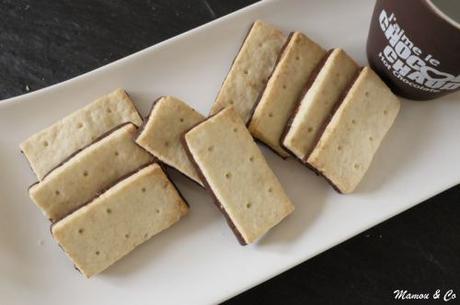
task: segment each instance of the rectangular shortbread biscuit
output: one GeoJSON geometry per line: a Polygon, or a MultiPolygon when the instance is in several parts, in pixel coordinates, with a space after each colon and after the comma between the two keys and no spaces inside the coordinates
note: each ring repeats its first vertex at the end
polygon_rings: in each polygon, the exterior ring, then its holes
{"type": "Polygon", "coordinates": [[[167,96],[161,98],[155,102],[142,130],[136,140],[138,144],[152,154],[162,162],[176,169],[203,186],[195,169],[189,159],[183,146],[182,139],[184,133],[192,127],[206,118],[182,101],[174,97],[167,96]]]}
{"type": "Polygon", "coordinates": [[[229,72],[211,109],[211,115],[216,113],[227,106],[233,105],[242,118],[245,123],[249,121],[251,115],[258,98],[262,91],[273,69],[286,38],[282,32],[273,26],[258,20],[252,26],[229,72]]]}
{"type": "Polygon", "coordinates": [[[83,205],[100,192],[122,177],[153,161],[153,157],[134,142],[134,137],[138,129],[133,124],[128,123],[110,133],[105,137],[83,149],[54,170],[39,183],[32,186],[29,190],[29,195],[34,202],[51,221],[56,221],[83,205]]]}
{"type": "Polygon", "coordinates": [[[306,159],[313,149],[322,131],[324,130],[323,125],[330,117],[336,105],[344,91],[349,87],[359,72],[359,67],[352,58],[340,49],[334,49],[328,56],[318,73],[301,99],[297,109],[294,110],[282,141],[283,146],[291,152],[298,158],[302,160],[306,159]]]}
{"type": "Polygon", "coordinates": [[[80,271],[88,278],[104,270],[153,236],[166,229],[175,223],[188,212],[188,207],[174,186],[168,179],[158,164],[152,164],[116,184],[98,197],[80,209],[69,215],[52,226],[52,235],[80,271]]]}
{"type": "Polygon", "coordinates": [[[185,134],[185,143],[192,160],[197,167],[207,188],[213,195],[217,205],[225,215],[228,222],[241,244],[248,244],[255,241],[293,211],[294,207],[277,178],[268,165],[263,155],[251,136],[240,116],[232,107],[228,107],[195,127],[185,134]]]}
{"type": "Polygon", "coordinates": [[[133,103],[124,90],[118,89],[111,93],[98,99],[64,118],[45,129],[33,135],[20,144],[20,148],[28,160],[32,169],[39,180],[43,179],[45,175],[76,151],[90,144],[97,138],[115,127],[127,122],[131,122],[138,126],[142,125],[142,119],[133,103]]]}
{"type": "Polygon", "coordinates": [[[294,32],[290,37],[258,103],[249,124],[249,130],[253,136],[266,144],[281,156],[285,158],[289,155],[281,146],[281,138],[286,124],[306,84],[315,68],[327,52],[302,33],[294,32]]]}
{"type": "Polygon", "coordinates": [[[360,73],[327,126],[313,151],[308,158],[307,163],[328,180],[339,192],[346,193],[352,192],[362,179],[370,165],[373,158],[386,133],[392,125],[399,111],[400,103],[398,99],[370,67],[365,67],[360,73]]]}

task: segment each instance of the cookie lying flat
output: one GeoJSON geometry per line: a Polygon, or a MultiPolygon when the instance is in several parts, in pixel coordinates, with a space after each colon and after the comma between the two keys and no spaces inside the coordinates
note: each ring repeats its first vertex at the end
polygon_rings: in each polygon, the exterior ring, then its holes
{"type": "Polygon", "coordinates": [[[216,203],[223,213],[241,244],[248,244],[255,241],[294,210],[294,207],[285,193],[277,178],[268,165],[261,152],[237,112],[230,106],[204,121],[185,134],[185,144],[191,158],[199,171],[206,186],[216,199],[216,203]]]}
{"type": "Polygon", "coordinates": [[[119,89],[111,93],[98,99],[81,109],[71,114],[47,128],[37,133],[30,137],[21,144],[20,148],[28,160],[32,169],[39,180],[43,179],[45,175],[76,151],[90,144],[97,138],[115,127],[127,122],[131,122],[138,126],[142,125],[142,119],[137,110],[125,91],[119,89]]]}
{"type": "Polygon", "coordinates": [[[184,132],[190,129],[191,127],[204,120],[204,116],[199,113],[182,101],[176,98],[169,96],[161,98],[155,102],[148,118],[143,128],[136,141],[139,145],[148,151],[161,161],[169,166],[174,167],[185,175],[203,186],[195,169],[189,159],[183,146],[182,139],[184,132]]]}
{"type": "Polygon", "coordinates": [[[249,32],[229,72],[211,109],[210,114],[214,114],[227,106],[233,105],[242,118],[245,123],[249,121],[253,109],[275,65],[278,56],[286,39],[285,35],[281,31],[274,27],[261,21],[256,21],[249,32]]]}
{"type": "Polygon", "coordinates": [[[83,205],[100,192],[124,176],[153,161],[153,157],[134,142],[134,137],[138,129],[133,124],[128,123],[112,132],[105,137],[84,149],[55,169],[39,183],[32,186],[29,190],[29,195],[35,203],[52,222],[56,221],[83,205]]]}
{"type": "Polygon", "coordinates": [[[322,65],[311,84],[301,99],[298,108],[294,110],[291,118],[288,123],[284,137],[282,140],[282,145],[298,158],[302,160],[306,159],[313,149],[319,137],[324,129],[324,124],[332,115],[335,107],[342,94],[351,84],[356,77],[359,71],[359,66],[342,49],[334,49],[328,56],[322,65]]]}
{"type": "Polygon", "coordinates": [[[289,155],[280,145],[282,135],[286,124],[307,82],[315,68],[327,52],[303,34],[298,32],[291,34],[289,39],[258,103],[249,124],[249,129],[252,135],[266,144],[282,157],[286,157],[289,155]]]}
{"type": "Polygon", "coordinates": [[[94,275],[101,272],[130,252],[136,247],[155,235],[171,226],[187,213],[188,208],[176,189],[163,172],[158,164],[152,164],[116,184],[90,203],[66,217],[52,226],[52,235],[80,271],[87,277],[94,275]]]}
{"type": "Polygon", "coordinates": [[[400,107],[400,103],[398,99],[375,73],[369,67],[365,67],[360,73],[327,126],[318,143],[308,158],[307,163],[322,175],[339,191],[343,193],[349,193],[354,190],[365,174],[377,150],[385,135],[394,122],[400,107]]]}

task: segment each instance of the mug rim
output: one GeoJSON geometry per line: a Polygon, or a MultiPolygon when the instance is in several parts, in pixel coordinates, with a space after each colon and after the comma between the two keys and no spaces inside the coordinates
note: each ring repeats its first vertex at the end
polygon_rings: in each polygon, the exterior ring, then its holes
{"type": "Polygon", "coordinates": [[[424,0],[424,2],[435,14],[448,23],[454,27],[458,30],[460,30],[460,23],[453,19],[438,8],[432,1],[433,0],[424,0]]]}

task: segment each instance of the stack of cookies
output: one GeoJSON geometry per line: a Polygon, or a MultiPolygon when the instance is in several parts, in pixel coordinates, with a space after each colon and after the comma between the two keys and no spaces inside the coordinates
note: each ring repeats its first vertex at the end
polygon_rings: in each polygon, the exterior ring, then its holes
{"type": "Polygon", "coordinates": [[[238,54],[211,110],[211,115],[228,106],[232,106],[246,123],[253,137],[265,144],[284,159],[292,155],[317,173],[325,177],[338,192],[347,193],[353,192],[364,176],[380,144],[398,114],[400,102],[380,78],[368,67],[361,68],[350,56],[340,49],[325,50],[305,35],[295,31],[285,39],[281,31],[272,26],[261,21],[255,21],[238,54]]]}
{"type": "Polygon", "coordinates": [[[296,31],[287,36],[277,28],[257,20],[252,26],[224,81],[207,118],[176,97],[165,96],[156,100],[144,122],[124,90],[118,90],[93,102],[26,140],[21,147],[39,181],[30,187],[29,194],[33,201],[52,222],[51,233],[79,270],[89,277],[102,271],[146,240],[177,222],[188,211],[188,206],[159,164],[175,169],[208,191],[242,246],[255,242],[292,212],[294,207],[254,140],[259,140],[283,158],[293,156],[325,178],[341,193],[351,193],[363,178],[377,150],[399,112],[399,101],[377,75],[368,67],[362,68],[341,49],[326,50],[302,33],[296,31]]]}
{"type": "Polygon", "coordinates": [[[33,201],[52,222],[51,232],[56,240],[78,269],[88,277],[100,272],[128,253],[138,245],[175,223],[187,212],[188,206],[152,155],[141,148],[135,143],[134,139],[143,121],[131,100],[123,90],[116,90],[66,117],[60,121],[32,136],[20,145],[39,181],[29,188],[29,194],[33,201]]]}

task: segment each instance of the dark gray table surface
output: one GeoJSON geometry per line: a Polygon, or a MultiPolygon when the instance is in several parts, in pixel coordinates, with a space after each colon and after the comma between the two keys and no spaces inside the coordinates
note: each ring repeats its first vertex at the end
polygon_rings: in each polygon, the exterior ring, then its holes
{"type": "MultiPolygon", "coordinates": [[[[255,2],[251,0],[205,0],[201,1],[135,0],[130,1],[112,0],[50,1],[34,0],[0,0],[0,100],[42,88],[68,79],[106,64],[255,2]]],[[[399,288],[416,293],[453,289],[460,299],[460,220],[460,185],[449,190],[399,215],[252,289],[226,302],[226,304],[394,304],[393,291],[399,288]]],[[[437,304],[443,301],[420,301],[420,304],[437,304]]],[[[437,179],[433,176],[425,179],[437,179]]]]}

